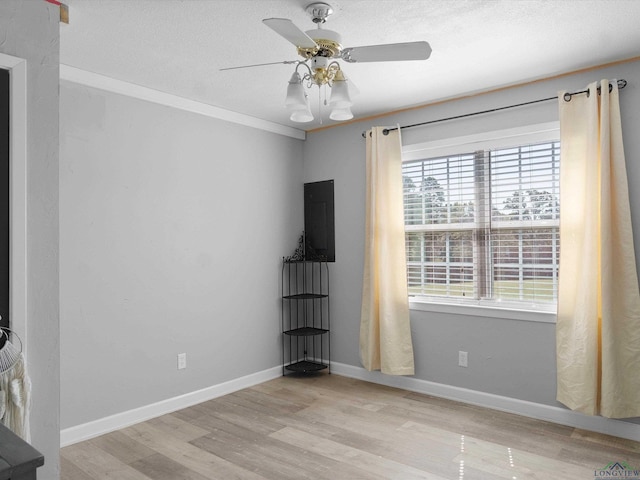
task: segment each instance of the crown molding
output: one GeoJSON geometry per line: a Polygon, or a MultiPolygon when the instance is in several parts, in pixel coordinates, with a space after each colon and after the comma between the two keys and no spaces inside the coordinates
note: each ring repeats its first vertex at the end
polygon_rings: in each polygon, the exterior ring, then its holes
{"type": "Polygon", "coordinates": [[[60,79],[66,81],[135,98],[171,107],[249,127],[305,141],[306,135],[305,131],[254,117],[182,97],[88,71],[60,63],[60,79]]]}

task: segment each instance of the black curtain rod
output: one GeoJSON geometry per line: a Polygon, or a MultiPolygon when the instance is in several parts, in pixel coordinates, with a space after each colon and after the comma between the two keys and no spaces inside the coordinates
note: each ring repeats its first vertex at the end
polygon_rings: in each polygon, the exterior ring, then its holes
{"type": "MultiPolygon", "coordinates": [[[[503,110],[539,103],[558,99],[558,95],[553,97],[550,97],[526,102],[492,109],[439,119],[403,126],[384,129],[382,134],[387,135],[391,131],[416,127],[452,120],[464,118],[482,114],[492,113],[503,110]]],[[[589,88],[585,90],[571,93],[565,93],[563,98],[567,102],[571,100],[572,96],[586,93],[588,96],[590,93],[589,88]]],[[[619,89],[625,88],[627,84],[627,80],[621,79],[616,81],[619,89]]],[[[363,132],[361,137],[366,138],[366,132],[363,132]]],[[[609,91],[612,91],[612,85],[609,83],[609,91]]],[[[602,88],[598,87],[598,94],[602,88]]]]}

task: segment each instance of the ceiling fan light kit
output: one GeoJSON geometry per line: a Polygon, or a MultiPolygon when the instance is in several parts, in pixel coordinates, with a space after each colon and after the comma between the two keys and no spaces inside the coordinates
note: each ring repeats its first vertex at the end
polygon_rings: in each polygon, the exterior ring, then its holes
{"type": "Polygon", "coordinates": [[[311,122],[314,118],[310,108],[309,96],[306,91],[314,86],[332,88],[328,104],[331,110],[329,118],[336,121],[345,121],[353,118],[351,96],[354,92],[351,83],[344,74],[338,60],[354,63],[390,61],[427,60],[431,53],[431,48],[426,41],[343,48],[340,33],[320,27],[333,12],[333,8],[325,2],[315,2],[307,6],[305,10],[311,17],[317,28],[303,32],[290,19],[276,18],[263,19],[263,23],[295,46],[303,60],[278,62],[274,63],[296,64],[295,70],[289,81],[285,103],[285,107],[290,111],[290,120],[294,122],[311,122]],[[301,75],[299,68],[307,69],[301,75]]]}

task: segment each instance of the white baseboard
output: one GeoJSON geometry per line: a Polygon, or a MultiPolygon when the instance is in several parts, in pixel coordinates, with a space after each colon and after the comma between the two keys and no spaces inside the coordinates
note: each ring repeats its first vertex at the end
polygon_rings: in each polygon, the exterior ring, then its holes
{"type": "Polygon", "coordinates": [[[61,430],[61,448],[86,440],[144,421],[228,394],[246,388],[280,377],[282,373],[282,366],[272,368],[189,393],[131,410],[65,429],[61,430]]]}
{"type": "MultiPolygon", "coordinates": [[[[443,384],[436,383],[410,377],[385,375],[378,372],[370,372],[360,367],[335,362],[331,362],[331,373],[339,375],[466,403],[546,421],[632,440],[640,442],[640,425],[618,420],[588,416],[570,410],[443,384]]],[[[269,369],[183,395],[62,430],[61,435],[61,447],[67,446],[181,409],[280,377],[282,373],[282,366],[277,366],[269,369]]]]}
{"type": "Polygon", "coordinates": [[[475,405],[546,421],[632,440],[640,442],[640,425],[628,422],[596,416],[589,416],[560,407],[546,405],[443,384],[436,383],[410,377],[385,375],[379,372],[370,372],[363,368],[331,361],[331,372],[339,375],[403,389],[407,390],[475,405]]]}

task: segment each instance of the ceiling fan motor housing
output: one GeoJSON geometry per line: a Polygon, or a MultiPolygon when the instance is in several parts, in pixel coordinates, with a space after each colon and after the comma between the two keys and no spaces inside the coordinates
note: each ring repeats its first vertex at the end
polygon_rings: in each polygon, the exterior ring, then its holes
{"type": "Polygon", "coordinates": [[[341,38],[340,34],[334,31],[326,29],[319,28],[306,31],[305,33],[314,40],[318,47],[314,49],[301,49],[310,52],[309,56],[299,52],[303,57],[309,58],[315,56],[320,56],[330,58],[335,57],[339,57],[343,48],[341,42],[341,38]]]}

